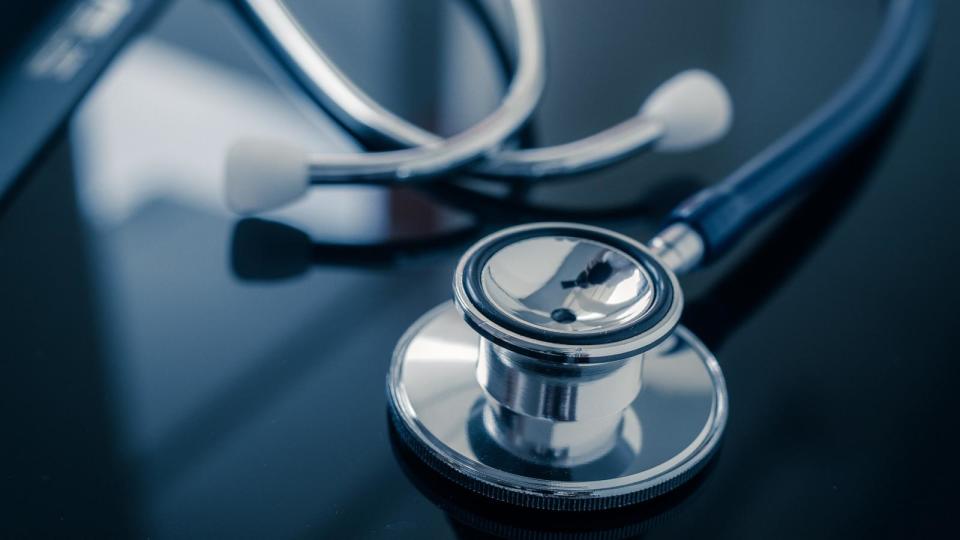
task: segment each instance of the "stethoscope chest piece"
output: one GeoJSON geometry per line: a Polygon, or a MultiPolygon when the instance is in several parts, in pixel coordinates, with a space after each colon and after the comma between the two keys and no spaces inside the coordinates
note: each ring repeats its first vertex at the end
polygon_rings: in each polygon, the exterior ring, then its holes
{"type": "Polygon", "coordinates": [[[726,423],[727,399],[723,375],[713,355],[679,321],[683,297],[675,277],[643,245],[611,231],[579,225],[550,223],[514,227],[483,239],[463,256],[454,279],[454,299],[428,312],[399,340],[388,377],[388,395],[394,423],[401,438],[425,463],[463,487],[501,501],[538,509],[586,510],[613,508],[639,502],[669,491],[694,475],[714,452],[726,423]]]}

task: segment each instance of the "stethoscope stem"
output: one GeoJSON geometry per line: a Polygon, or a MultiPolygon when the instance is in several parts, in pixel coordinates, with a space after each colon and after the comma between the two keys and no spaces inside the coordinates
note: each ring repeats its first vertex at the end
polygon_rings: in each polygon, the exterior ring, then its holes
{"type": "Polygon", "coordinates": [[[933,22],[933,2],[926,0],[893,0],[888,4],[886,20],[865,61],[833,97],[801,123],[720,182],[697,193],[674,210],[668,220],[681,223],[696,231],[703,243],[701,257],[706,262],[714,260],[725,253],[756,223],[781,206],[785,199],[811,187],[814,183],[823,179],[822,170],[845,152],[879,121],[920,64],[933,22]]]}
{"type": "Polygon", "coordinates": [[[665,266],[678,275],[684,274],[698,268],[704,260],[705,246],[703,238],[693,229],[683,223],[677,222],[669,225],[663,229],[647,243],[648,248],[658,257],[665,266]]]}
{"type": "Polygon", "coordinates": [[[665,124],[657,119],[641,115],[637,115],[591,136],[568,143],[546,147],[499,151],[499,161],[484,160],[470,170],[471,174],[493,178],[514,178],[533,181],[543,178],[574,175],[590,172],[652,149],[662,140],[666,133],[665,124]]]}
{"type": "MultiPolygon", "coordinates": [[[[490,178],[508,178],[524,181],[531,181],[551,177],[574,175],[592,171],[653,148],[666,134],[665,124],[655,119],[637,115],[597,134],[568,143],[548,147],[497,151],[497,160],[483,160],[470,168],[469,174],[490,178]]],[[[323,185],[347,183],[381,183],[414,182],[434,179],[422,174],[413,174],[402,169],[403,151],[392,152],[398,159],[382,159],[386,154],[321,154],[308,157],[309,180],[312,185],[323,185]]]]}

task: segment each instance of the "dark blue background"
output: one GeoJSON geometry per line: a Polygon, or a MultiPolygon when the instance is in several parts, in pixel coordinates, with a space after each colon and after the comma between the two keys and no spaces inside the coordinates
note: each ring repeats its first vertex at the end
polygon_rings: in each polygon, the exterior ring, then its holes
{"type": "MultiPolygon", "coordinates": [[[[342,218],[326,215],[300,232],[280,217],[245,222],[166,190],[106,220],[97,211],[89,171],[110,171],[102,156],[122,156],[144,166],[121,178],[128,185],[211,185],[218,177],[179,178],[179,163],[221,160],[198,146],[196,154],[141,144],[134,134],[115,152],[92,152],[91,120],[72,122],[26,174],[21,187],[0,209],[0,535],[181,538],[415,538],[596,530],[618,537],[924,537],[953,530],[958,475],[954,466],[958,373],[953,341],[957,324],[960,205],[956,142],[960,5],[943,1],[926,69],[898,116],[838,169],[809,201],[774,219],[746,245],[716,267],[686,279],[687,323],[712,345],[726,374],[732,411],[721,453],[694,485],[664,502],[607,515],[554,518],[489,506],[433,480],[391,448],[383,383],[392,348],[404,329],[428,308],[449,298],[452,267],[472,236],[504,224],[537,219],[584,219],[646,238],[672,203],[733,169],[821,102],[857,64],[880,21],[878,2],[544,1],[550,60],[549,90],[531,128],[537,142],[560,143],[602,128],[632,113],[657,82],[688,66],[710,68],[728,84],[736,106],[735,127],[723,142],[690,155],[644,156],[587,178],[516,195],[505,208],[453,190],[339,193],[342,201],[357,200],[352,221],[384,223],[359,241],[397,240],[368,247],[343,247],[352,237],[342,218]]],[[[359,84],[400,113],[440,132],[454,132],[490,109],[501,83],[495,63],[450,43],[485,43],[475,29],[449,22],[465,19],[455,3],[380,1],[293,5],[317,39],[359,84]]],[[[279,92],[226,3],[175,1],[146,36],[279,92]]],[[[146,98],[130,110],[148,112],[161,105],[146,98]]],[[[252,107],[240,106],[230,116],[255,119],[252,107]]],[[[174,125],[158,141],[187,136],[174,125]]],[[[120,81],[129,61],[106,74],[120,81]]],[[[91,104],[81,115],[104,114],[91,104]]]]}

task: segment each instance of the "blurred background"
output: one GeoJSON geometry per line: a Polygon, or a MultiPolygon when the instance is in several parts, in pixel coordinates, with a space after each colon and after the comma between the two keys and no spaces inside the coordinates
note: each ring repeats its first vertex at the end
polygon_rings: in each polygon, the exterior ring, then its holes
{"type": "MultiPolygon", "coordinates": [[[[666,537],[928,536],[952,524],[957,475],[948,461],[960,396],[951,341],[958,291],[956,127],[960,4],[940,1],[937,28],[924,71],[895,115],[808,200],[782,213],[723,263],[686,279],[687,323],[711,345],[726,373],[732,412],[722,451],[701,479],[667,504],[568,522],[489,507],[428,478],[391,446],[383,384],[393,345],[419,314],[450,297],[450,278],[459,255],[478,235],[512,223],[546,219],[587,221],[647,239],[673,204],[732,171],[823,102],[859,64],[882,20],[881,1],[629,0],[542,2],[549,57],[546,95],[521,139],[528,144],[556,144],[589,135],[634,114],[647,94],[665,79],[691,66],[708,69],[727,84],[736,110],[732,131],[718,144],[687,154],[648,154],[588,176],[527,190],[461,177],[435,189],[326,188],[283,210],[241,220],[226,208],[221,191],[226,150],[238,139],[257,135],[293,142],[319,152],[356,152],[364,149],[291,82],[230,2],[216,0],[31,2],[0,16],[0,245],[0,537],[51,535],[171,538],[412,538],[588,534],[666,537]]],[[[436,133],[452,135],[482,118],[497,105],[510,75],[468,3],[456,0],[287,0],[288,7],[346,74],[384,106],[436,133]]]]}

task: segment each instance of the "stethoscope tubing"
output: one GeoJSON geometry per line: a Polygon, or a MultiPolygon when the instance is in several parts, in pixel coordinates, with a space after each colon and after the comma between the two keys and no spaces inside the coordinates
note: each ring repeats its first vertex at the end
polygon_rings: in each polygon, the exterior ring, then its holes
{"type": "Polygon", "coordinates": [[[721,181],[696,193],[671,212],[667,223],[680,223],[695,231],[702,239],[704,251],[699,265],[706,264],[722,255],[757,222],[769,214],[791,195],[808,188],[819,179],[818,172],[835,160],[868,132],[895,100],[921,62],[932,28],[934,7],[932,0],[890,0],[885,21],[869,53],[859,68],[832,98],[801,123],[721,181]]]}
{"type": "Polygon", "coordinates": [[[311,166],[311,177],[320,181],[349,180],[390,182],[432,178],[460,169],[489,155],[493,160],[504,142],[523,126],[539,102],[545,83],[545,48],[539,4],[536,0],[510,0],[509,5],[516,29],[517,43],[516,68],[504,98],[493,112],[480,122],[452,137],[442,138],[404,120],[382,107],[345,76],[297,22],[295,18],[281,3],[274,0],[236,0],[238,4],[276,53],[283,66],[292,73],[311,96],[361,139],[373,139],[401,149],[352,155],[317,155],[317,163],[311,166]]]}
{"type": "MultiPolygon", "coordinates": [[[[403,145],[420,145],[408,149],[360,154],[317,156],[306,161],[308,182],[316,184],[350,182],[394,183],[436,178],[473,164],[472,174],[513,178],[541,178],[592,170],[654,145],[664,136],[665,126],[641,114],[584,140],[551,148],[511,150],[502,146],[534,110],[544,85],[544,47],[539,8],[535,0],[510,0],[516,27],[518,58],[516,71],[502,103],[490,116],[457,135],[444,140],[389,113],[349,81],[306,34],[280,2],[272,0],[237,0],[249,13],[314,98],[345,123],[403,145]]],[[[920,63],[932,28],[933,0],[889,0],[885,21],[864,62],[832,98],[797,126],[718,183],[697,192],[670,212],[666,225],[649,243],[661,257],[670,260],[672,269],[680,274],[708,264],[734,245],[738,239],[792,195],[809,188],[823,176],[816,173],[841,156],[883,115],[920,63]]]]}
{"type": "MultiPolygon", "coordinates": [[[[477,154],[472,162],[443,161],[443,156],[437,156],[435,170],[430,174],[410,168],[408,155],[391,152],[380,155],[376,152],[356,155],[316,155],[311,159],[310,176],[314,184],[353,182],[382,183],[424,181],[468,165],[466,173],[492,179],[529,181],[587,173],[639,154],[654,147],[666,134],[665,125],[659,120],[638,114],[590,136],[568,143],[548,147],[515,149],[505,145],[477,154]]],[[[237,0],[238,5],[274,52],[282,67],[298,81],[311,98],[329,112],[361,142],[374,149],[409,149],[422,147],[434,152],[448,141],[399,117],[383,107],[359,88],[342,72],[298,23],[290,12],[273,0],[237,0]]],[[[511,0],[509,4],[516,28],[518,61],[512,86],[516,92],[530,96],[542,93],[542,81],[523,76],[523,68],[538,69],[541,80],[546,71],[543,37],[535,0],[511,0]],[[535,81],[541,88],[534,88],[535,81]]],[[[492,16],[475,0],[469,0],[469,4],[492,38],[498,56],[505,59],[505,40],[492,21],[492,16]]],[[[468,132],[475,134],[487,129],[488,118],[468,132]]],[[[508,106],[506,98],[500,108],[508,106]]]]}

